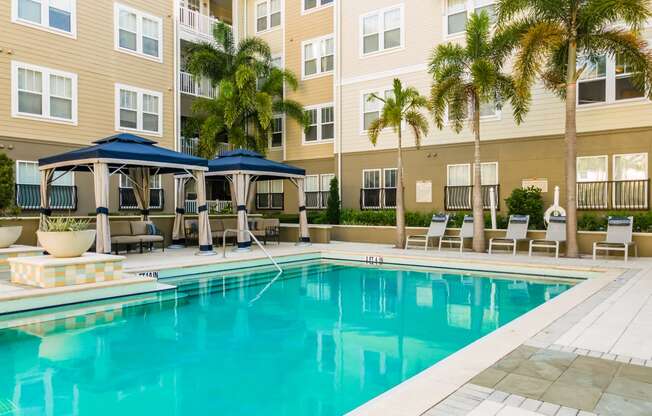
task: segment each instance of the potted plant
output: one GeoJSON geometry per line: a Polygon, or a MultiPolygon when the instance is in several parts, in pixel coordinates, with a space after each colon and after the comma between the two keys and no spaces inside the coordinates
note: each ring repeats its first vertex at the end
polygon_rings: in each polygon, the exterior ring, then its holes
{"type": "MultiPolygon", "coordinates": [[[[18,211],[14,203],[14,189],[15,185],[14,174],[14,162],[4,153],[0,155],[0,216],[6,216],[10,214],[15,216],[18,211]]],[[[22,232],[22,226],[0,226],[0,249],[9,247],[17,241],[22,232]]]]}
{"type": "Polygon", "coordinates": [[[95,239],[96,231],[88,228],[89,220],[83,219],[77,219],[66,217],[54,217],[47,220],[45,224],[45,231],[37,231],[38,240],[43,248],[54,257],[61,258],[79,257],[91,247],[95,239]]]}

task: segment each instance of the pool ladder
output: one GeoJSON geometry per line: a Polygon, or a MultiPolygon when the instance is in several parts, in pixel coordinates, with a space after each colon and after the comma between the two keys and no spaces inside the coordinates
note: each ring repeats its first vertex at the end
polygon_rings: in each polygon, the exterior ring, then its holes
{"type": "MultiPolygon", "coordinates": [[[[245,230],[250,236],[253,241],[254,241],[273,264],[277,268],[280,274],[282,273],[282,269],[279,265],[250,230],[245,230]]],[[[231,232],[237,234],[238,230],[234,229],[227,229],[224,231],[222,244],[223,250],[223,258],[226,258],[226,239],[227,233],[231,232]]]]}

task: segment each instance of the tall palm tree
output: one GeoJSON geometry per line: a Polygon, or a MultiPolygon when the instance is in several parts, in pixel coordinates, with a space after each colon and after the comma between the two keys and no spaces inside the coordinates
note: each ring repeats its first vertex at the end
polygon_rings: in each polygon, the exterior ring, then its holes
{"type": "Polygon", "coordinates": [[[500,26],[521,34],[514,65],[514,75],[518,94],[529,104],[531,97],[531,90],[538,76],[542,79],[545,87],[565,101],[566,187],[567,237],[567,257],[578,257],[577,237],[576,141],[577,137],[576,120],[577,81],[588,65],[604,55],[623,59],[634,74],[632,80],[635,85],[652,97],[652,56],[639,32],[645,22],[652,16],[648,0],[499,0],[497,4],[497,15],[500,26]]]}
{"type": "Polygon", "coordinates": [[[305,126],[307,121],[303,107],[300,103],[284,98],[284,88],[288,87],[294,90],[298,87],[298,80],[292,72],[273,66],[270,47],[264,40],[254,37],[245,38],[236,44],[231,27],[219,21],[215,26],[213,33],[215,43],[205,43],[193,44],[187,48],[187,67],[189,72],[196,76],[210,79],[213,85],[218,86],[218,93],[215,99],[198,99],[193,104],[193,112],[200,120],[200,152],[205,157],[213,157],[217,143],[226,141],[235,146],[265,152],[271,132],[272,119],[275,114],[284,114],[305,126]]]}
{"type": "Polygon", "coordinates": [[[427,108],[427,99],[420,94],[415,88],[411,87],[404,88],[400,79],[394,78],[392,92],[384,97],[374,94],[370,94],[369,101],[379,100],[383,105],[379,118],[372,122],[368,129],[368,135],[371,143],[375,146],[381,132],[387,127],[391,127],[398,137],[397,154],[397,179],[396,202],[396,222],[397,234],[396,247],[404,248],[406,235],[405,228],[405,217],[402,150],[403,125],[405,125],[413,132],[416,146],[420,146],[421,138],[428,133],[429,128],[427,120],[419,110],[427,108]]]}
{"type": "Polygon", "coordinates": [[[480,14],[472,14],[466,26],[466,45],[454,43],[439,44],[433,51],[429,67],[433,80],[429,105],[438,129],[444,128],[446,115],[453,130],[458,133],[463,129],[465,123],[470,120],[471,128],[474,134],[474,143],[472,201],[474,224],[473,249],[477,252],[485,252],[483,200],[481,189],[481,153],[480,149],[481,131],[481,108],[483,104],[495,105],[499,109],[505,100],[510,100],[514,116],[518,124],[522,121],[526,110],[515,93],[512,78],[502,72],[503,65],[517,39],[513,32],[505,31],[492,36],[490,18],[485,11],[480,14]]]}

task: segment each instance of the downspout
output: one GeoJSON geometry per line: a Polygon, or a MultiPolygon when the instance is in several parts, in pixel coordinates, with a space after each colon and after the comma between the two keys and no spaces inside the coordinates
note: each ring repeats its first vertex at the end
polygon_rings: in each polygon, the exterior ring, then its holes
{"type": "MultiPolygon", "coordinates": [[[[174,148],[177,152],[181,150],[180,141],[180,108],[179,85],[179,53],[180,55],[178,28],[177,21],[178,23],[179,1],[175,1],[172,15],[173,37],[174,42],[173,51],[174,56],[173,61],[173,95],[174,115],[173,119],[174,139],[174,148]]],[[[174,204],[175,208],[179,205],[177,200],[178,196],[177,181],[174,181],[174,192],[175,198],[174,204]]]]}
{"type": "Polygon", "coordinates": [[[341,1],[335,1],[335,14],[334,18],[336,42],[336,66],[334,88],[335,100],[337,108],[336,126],[337,124],[336,144],[335,142],[337,157],[337,175],[339,184],[338,188],[340,203],[341,207],[343,205],[342,196],[343,183],[342,172],[342,143],[343,139],[342,134],[343,129],[342,128],[341,82],[342,63],[341,54],[341,20],[342,6],[341,1]]]}

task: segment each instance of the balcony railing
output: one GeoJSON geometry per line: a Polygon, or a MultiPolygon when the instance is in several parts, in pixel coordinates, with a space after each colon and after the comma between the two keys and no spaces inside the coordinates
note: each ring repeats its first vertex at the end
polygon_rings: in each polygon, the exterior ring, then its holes
{"type": "MultiPolygon", "coordinates": [[[[68,186],[50,185],[50,208],[56,210],[77,210],[77,186],[68,186]]],[[[16,203],[18,207],[24,210],[36,210],[40,209],[40,185],[30,184],[16,184],[16,203]]]]}
{"type": "MultiPolygon", "coordinates": [[[[135,194],[132,188],[119,188],[119,210],[138,210],[138,205],[136,199],[135,194]]],[[[163,209],[164,205],[164,189],[150,189],[150,210],[158,210],[163,209]]]]}
{"type": "Polygon", "coordinates": [[[181,5],[179,8],[179,15],[178,17],[180,25],[185,28],[200,35],[210,38],[212,41],[213,35],[213,28],[219,20],[211,16],[205,15],[193,10],[191,10],[181,5]]]}
{"type": "Polygon", "coordinates": [[[364,188],[360,190],[360,206],[362,210],[375,209],[390,209],[396,207],[396,188],[364,188]]]}
{"type": "Polygon", "coordinates": [[[644,180],[612,181],[588,182],[581,182],[577,183],[577,208],[581,210],[645,210],[649,209],[649,179],[644,180]]]}
{"type": "Polygon", "coordinates": [[[179,72],[180,91],[190,95],[212,99],[217,96],[217,87],[212,86],[210,80],[204,78],[198,79],[192,74],[182,71],[179,72]]]}
{"type": "MultiPolygon", "coordinates": [[[[209,209],[209,213],[221,213],[231,209],[231,201],[215,200],[207,201],[207,205],[209,209]]],[[[193,214],[198,213],[197,200],[185,200],[185,209],[186,213],[193,214]]]]}
{"type": "MultiPolygon", "coordinates": [[[[195,156],[199,156],[199,138],[195,137],[188,138],[184,137],[180,137],[180,151],[186,154],[195,156]]],[[[226,152],[234,149],[234,147],[228,143],[216,143],[216,153],[215,157],[221,155],[226,152]]]]}
{"type": "MultiPolygon", "coordinates": [[[[460,210],[471,210],[473,205],[472,202],[473,197],[472,192],[473,186],[446,186],[444,194],[445,200],[444,202],[445,210],[449,211],[460,210]]],[[[499,209],[500,204],[499,189],[500,189],[499,185],[482,185],[481,189],[483,204],[483,209],[487,210],[490,209],[490,189],[494,189],[496,209],[499,209]]]]}
{"type": "Polygon", "coordinates": [[[256,209],[267,209],[284,210],[284,193],[257,193],[256,196],[256,209]]]}
{"type": "Polygon", "coordinates": [[[325,209],[328,203],[329,193],[328,191],[310,191],[305,192],[306,204],[307,209],[325,209]]]}

